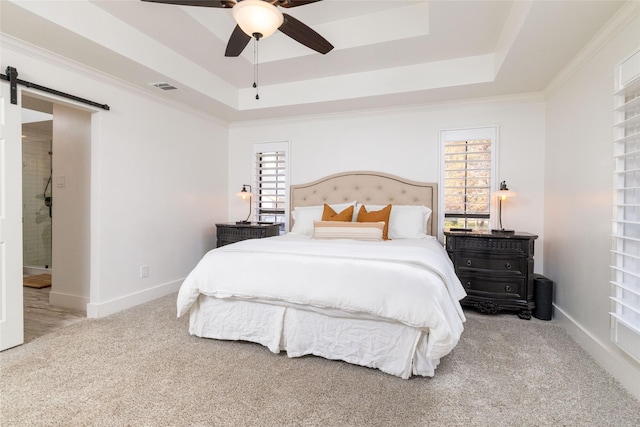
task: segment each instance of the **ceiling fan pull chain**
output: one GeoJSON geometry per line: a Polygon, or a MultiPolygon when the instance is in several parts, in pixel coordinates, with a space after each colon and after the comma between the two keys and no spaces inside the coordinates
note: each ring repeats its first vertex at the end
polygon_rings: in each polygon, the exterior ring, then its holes
{"type": "Polygon", "coordinates": [[[260,38],[261,35],[258,33],[254,33],[254,81],[253,86],[256,90],[256,94],[255,99],[259,101],[258,86],[258,72],[259,74],[258,65],[259,60],[258,53],[258,45],[260,38]]]}

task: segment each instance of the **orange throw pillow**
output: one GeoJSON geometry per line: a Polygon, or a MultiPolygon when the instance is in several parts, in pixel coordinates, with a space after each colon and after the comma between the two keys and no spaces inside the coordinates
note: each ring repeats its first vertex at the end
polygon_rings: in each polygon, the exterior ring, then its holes
{"type": "Polygon", "coordinates": [[[385,223],[383,231],[383,240],[390,240],[388,236],[389,221],[392,205],[390,204],[378,211],[367,212],[367,211],[364,205],[360,207],[357,218],[357,222],[379,222],[383,221],[385,223]]]}
{"type": "Polygon", "coordinates": [[[322,217],[322,221],[341,221],[343,222],[352,221],[353,214],[354,210],[354,205],[348,207],[339,213],[336,213],[333,208],[326,204],[324,206],[322,217]]]}

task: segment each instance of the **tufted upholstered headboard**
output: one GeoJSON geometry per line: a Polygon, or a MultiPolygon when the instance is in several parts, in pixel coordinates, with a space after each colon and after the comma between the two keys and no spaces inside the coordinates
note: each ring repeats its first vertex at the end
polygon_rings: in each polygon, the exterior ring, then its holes
{"type": "MultiPolygon", "coordinates": [[[[379,172],[365,171],[358,171],[354,172],[347,172],[331,175],[309,183],[290,186],[290,210],[293,211],[297,207],[349,202],[355,200],[359,203],[364,204],[386,205],[390,203],[401,205],[423,205],[428,207],[433,211],[427,223],[427,233],[433,236],[438,236],[438,198],[437,183],[418,182],[379,172]]],[[[293,224],[292,219],[289,224],[293,224]]]]}

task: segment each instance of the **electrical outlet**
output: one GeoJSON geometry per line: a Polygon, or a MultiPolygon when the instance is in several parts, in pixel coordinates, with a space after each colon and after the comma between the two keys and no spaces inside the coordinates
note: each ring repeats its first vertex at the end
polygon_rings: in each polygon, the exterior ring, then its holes
{"type": "Polygon", "coordinates": [[[140,267],[140,278],[145,278],[149,276],[149,268],[147,265],[143,265],[141,266],[140,267]]]}

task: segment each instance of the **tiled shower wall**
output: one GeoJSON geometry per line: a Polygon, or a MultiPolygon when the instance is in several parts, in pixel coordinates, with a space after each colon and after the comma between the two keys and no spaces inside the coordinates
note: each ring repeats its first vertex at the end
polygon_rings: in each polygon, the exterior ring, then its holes
{"type": "MultiPolygon", "coordinates": [[[[45,190],[51,171],[51,135],[41,132],[29,131],[23,128],[23,175],[23,265],[33,267],[52,268],[52,248],[51,244],[52,220],[49,215],[49,208],[44,204],[45,190]]],[[[52,184],[50,183],[46,191],[46,196],[51,196],[52,184]]]]}

